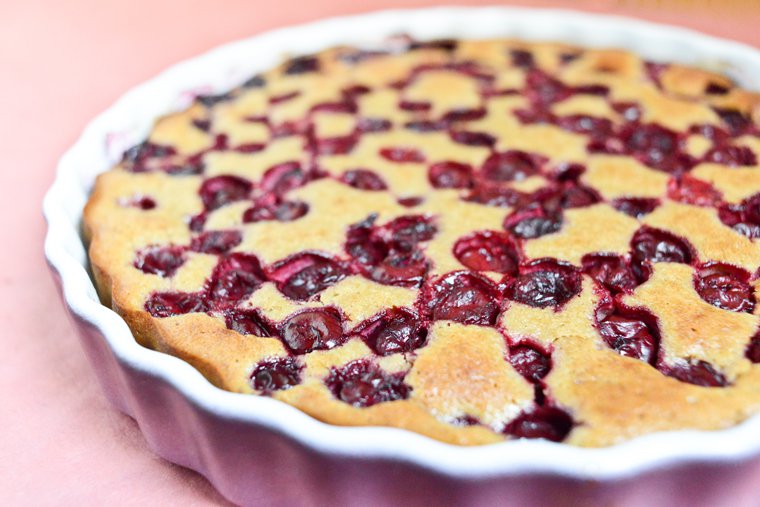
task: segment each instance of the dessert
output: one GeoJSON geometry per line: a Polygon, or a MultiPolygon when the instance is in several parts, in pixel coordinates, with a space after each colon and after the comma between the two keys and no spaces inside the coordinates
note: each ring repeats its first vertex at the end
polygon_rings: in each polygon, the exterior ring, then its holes
{"type": "Polygon", "coordinates": [[[515,438],[540,438],[584,446],[606,446],[654,431],[689,428],[716,429],[732,426],[760,411],[760,310],[755,303],[760,274],[760,95],[740,89],[724,76],[678,65],[647,62],[628,52],[506,40],[417,42],[400,36],[380,51],[340,47],[292,59],[224,94],[199,96],[189,109],[159,119],[146,141],[128,150],[119,164],[99,177],[84,214],[93,271],[102,299],[124,317],[140,344],[184,358],[222,389],[277,398],[331,424],[399,426],[450,443],[475,445],[515,438]]]}

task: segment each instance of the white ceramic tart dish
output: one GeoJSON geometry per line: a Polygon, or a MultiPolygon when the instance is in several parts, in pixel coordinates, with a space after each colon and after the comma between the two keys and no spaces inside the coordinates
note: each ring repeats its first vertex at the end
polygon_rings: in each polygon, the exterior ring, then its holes
{"type": "MultiPolygon", "coordinates": [[[[286,29],[231,44],[180,65],[131,92],[92,123],[60,163],[58,177],[44,204],[50,227],[45,249],[99,376],[114,404],[137,420],[155,451],[202,473],[227,497],[239,503],[290,501],[298,494],[326,500],[382,502],[461,495],[462,502],[483,503],[491,496],[536,502],[571,483],[590,499],[667,482],[686,469],[725,482],[740,461],[751,467],[758,450],[756,398],[753,340],[757,329],[754,288],[758,264],[755,238],[756,137],[750,116],[757,114],[760,55],[751,48],[668,27],[565,12],[482,8],[385,12],[286,29]],[[201,150],[208,179],[184,211],[200,214],[209,230],[242,226],[228,211],[239,212],[258,234],[202,233],[203,222],[188,247],[152,247],[158,237],[141,226],[139,241],[122,248],[125,225],[108,222],[121,208],[150,209],[156,203],[143,197],[124,206],[122,193],[154,163],[170,160],[201,150]],[[122,319],[97,301],[81,233],[82,211],[98,175],[116,164],[126,150],[144,140],[156,119],[189,106],[198,95],[207,98],[151,133],[154,144],[128,151],[128,168],[100,179],[87,213],[87,237],[95,233],[94,272],[107,301],[111,276],[118,275],[114,300],[142,342],[190,360],[215,384],[239,392],[263,391],[275,399],[221,391],[183,361],[139,346],[122,319]],[[342,88],[299,78],[321,67],[334,83],[344,66],[361,68],[367,84],[377,86],[376,48],[400,50],[409,44],[406,34],[423,47],[388,59],[401,80],[380,92],[347,81],[342,103],[330,95],[342,88]],[[250,78],[263,73],[270,106],[270,146],[261,145],[262,119],[248,117],[245,128],[230,128],[236,106],[267,99],[250,78]],[[305,138],[315,166],[303,188],[280,188],[294,171],[287,142],[305,138]],[[337,46],[364,49],[292,60],[282,69],[315,97],[306,102],[266,71],[283,60],[337,46]],[[254,155],[265,171],[251,209],[241,209],[251,189],[239,165],[254,155]],[[238,377],[207,366],[259,342],[238,377]],[[599,372],[643,380],[625,394],[599,391],[599,372]],[[603,74],[639,69],[648,84],[630,89],[603,74]],[[489,402],[507,395],[509,414],[460,398],[473,388],[489,402]],[[513,69],[494,78],[470,60],[502,62],[507,52],[513,69]],[[553,41],[563,45],[511,44],[424,42],[471,39],[553,41]],[[190,119],[190,146],[159,147],[190,119]],[[343,261],[318,253],[327,237],[348,255],[343,261]],[[194,338],[214,337],[207,350],[195,349],[182,338],[191,324],[194,338]],[[366,151],[380,155],[356,159],[378,169],[381,178],[341,155],[366,151]],[[297,486],[272,476],[294,467],[305,470],[297,486]],[[226,253],[242,241],[262,259],[263,268],[242,253],[226,253]],[[327,422],[371,425],[359,428],[327,425],[277,400],[284,400],[327,422]],[[317,103],[303,132],[290,120],[317,103]],[[475,339],[479,348],[456,359],[445,349],[468,346],[475,339]],[[605,449],[583,449],[542,440],[512,439],[537,436],[605,449]],[[686,431],[639,434],[680,427],[727,428],[709,432],[686,431]],[[625,51],[577,51],[575,47],[626,49],[649,62],[645,66],[625,51]],[[596,315],[586,330],[576,326],[575,313],[596,315]],[[356,291],[370,292],[379,305],[357,304],[356,291]],[[712,107],[667,98],[670,93],[702,99],[712,107]],[[633,399],[656,410],[617,410],[633,399]],[[578,486],[587,479],[607,482],[593,492],[578,486]],[[495,383],[465,378],[472,370],[485,372],[495,383]],[[188,303],[201,313],[168,318],[188,303]],[[158,284],[127,281],[141,270],[158,284]],[[213,141],[206,111],[214,110],[212,129],[227,133],[213,141]],[[546,75],[558,64],[568,85],[546,75]],[[614,422],[627,413],[642,417],[634,424],[614,422]],[[244,95],[220,95],[245,81],[244,95]],[[427,182],[407,178],[418,164],[427,182]],[[511,121],[491,114],[499,108],[510,108],[511,121]],[[327,220],[342,237],[318,231],[327,220]],[[176,292],[200,284],[202,296],[176,292]],[[406,337],[384,331],[394,320],[406,337]],[[588,341],[601,344],[601,352],[579,348],[588,341]],[[293,245],[283,238],[294,230],[302,240],[293,245]],[[691,313],[698,323],[689,330],[682,316],[691,313]],[[316,321],[325,342],[311,341],[316,321]],[[240,280],[238,272],[256,272],[256,280],[240,280]],[[178,271],[177,281],[166,284],[167,271],[178,271]],[[250,309],[232,305],[248,295],[250,309]],[[461,399],[454,407],[441,389],[461,399]],[[669,413],[657,423],[649,412],[669,413]],[[357,337],[346,343],[339,328],[357,337]],[[487,445],[461,448],[444,442],[487,445]],[[707,342],[694,328],[710,330],[707,342]],[[356,124],[356,103],[365,119],[356,124]],[[635,127],[613,127],[618,119],[635,127]],[[331,218],[328,206],[343,211],[331,218]]],[[[160,189],[186,183],[194,197],[201,180],[181,175],[149,188],[162,203],[160,189]]],[[[167,223],[171,245],[191,240],[167,223]]],[[[192,156],[167,172],[194,173],[192,156]]]]}

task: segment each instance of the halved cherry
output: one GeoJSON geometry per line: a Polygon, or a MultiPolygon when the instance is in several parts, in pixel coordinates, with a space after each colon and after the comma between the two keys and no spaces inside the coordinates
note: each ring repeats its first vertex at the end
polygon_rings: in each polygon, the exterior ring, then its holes
{"type": "Polygon", "coordinates": [[[250,377],[253,388],[265,394],[269,394],[274,391],[281,390],[286,390],[301,383],[301,373],[303,366],[297,358],[289,357],[276,357],[267,358],[257,363],[252,372],[250,377]]]}
{"type": "Polygon", "coordinates": [[[705,387],[724,387],[730,384],[724,374],[719,371],[711,364],[702,360],[690,360],[670,366],[661,366],[660,369],[664,374],[677,379],[683,382],[705,387]]]}
{"type": "Polygon", "coordinates": [[[395,374],[388,374],[375,364],[367,360],[356,360],[338,368],[333,367],[325,381],[327,387],[337,399],[356,407],[368,407],[380,403],[408,398],[411,388],[403,382],[403,375],[395,374]]]}
{"type": "Polygon", "coordinates": [[[425,155],[422,152],[415,148],[407,147],[395,147],[391,148],[382,148],[379,153],[384,158],[392,162],[403,163],[424,163],[426,159],[425,155]]]}
{"type": "Polygon", "coordinates": [[[237,176],[229,175],[221,175],[205,180],[201,186],[199,192],[205,207],[209,211],[217,209],[232,202],[243,200],[248,197],[253,187],[250,181],[237,176]]]}
{"type": "Polygon", "coordinates": [[[453,272],[438,278],[424,289],[424,306],[432,320],[451,320],[465,324],[494,325],[499,312],[499,292],[489,279],[470,272],[453,272]]]}
{"type": "Polygon", "coordinates": [[[503,432],[516,438],[526,438],[530,439],[541,438],[555,442],[560,442],[564,440],[573,428],[574,422],[571,416],[565,411],[557,407],[545,406],[537,406],[523,412],[514,419],[506,426],[503,432]]]}
{"type": "Polygon", "coordinates": [[[628,215],[634,218],[640,219],[657,208],[660,203],[659,199],[653,198],[641,198],[631,197],[629,198],[618,198],[612,201],[613,207],[619,211],[628,215]]]}
{"type": "Polygon", "coordinates": [[[537,346],[527,342],[509,346],[509,361],[513,368],[525,378],[532,382],[538,382],[548,374],[551,369],[552,364],[550,355],[543,351],[537,346]]]}
{"type": "Polygon", "coordinates": [[[531,176],[539,174],[542,166],[546,161],[545,157],[517,150],[510,150],[505,152],[495,153],[488,157],[484,163],[479,173],[481,177],[489,181],[496,182],[521,181],[531,176]]]}
{"type": "Polygon", "coordinates": [[[208,231],[204,232],[200,235],[193,238],[190,245],[192,251],[210,254],[221,254],[229,252],[233,248],[239,245],[242,240],[242,235],[240,231],[234,230],[220,230],[216,231],[208,231]]]}
{"type": "Polygon", "coordinates": [[[600,334],[608,346],[623,356],[635,358],[654,365],[657,359],[660,339],[659,327],[656,318],[649,311],[642,308],[629,308],[617,302],[605,302],[597,313],[598,326],[600,334]]]}
{"type": "Polygon", "coordinates": [[[227,328],[244,335],[252,335],[262,337],[271,337],[274,333],[271,325],[262,315],[258,309],[233,309],[225,312],[225,321],[227,328]]]}
{"type": "Polygon", "coordinates": [[[280,326],[280,336],[287,347],[295,354],[304,354],[316,350],[324,350],[333,348],[344,341],[343,329],[341,316],[334,308],[324,307],[300,311],[288,317],[280,326]]]}
{"type": "Polygon", "coordinates": [[[408,353],[422,346],[425,342],[427,335],[427,330],[423,325],[420,318],[414,311],[404,308],[393,307],[364,323],[360,324],[357,330],[369,347],[376,353],[382,356],[398,353],[408,353]]]}
{"type": "Polygon", "coordinates": [[[301,301],[306,300],[343,279],[348,273],[342,264],[325,255],[313,253],[301,253],[288,258],[276,264],[271,270],[270,278],[277,282],[278,289],[286,296],[292,299],[301,301]]]}
{"type": "Polygon", "coordinates": [[[146,302],[144,308],[154,317],[163,318],[197,312],[204,312],[208,309],[202,294],[198,293],[168,292],[152,294],[146,302]]]}
{"type": "Polygon", "coordinates": [[[234,304],[250,295],[266,279],[258,259],[253,255],[237,252],[221,258],[206,285],[206,291],[211,304],[215,307],[226,307],[234,304]]]}
{"type": "Polygon", "coordinates": [[[133,265],[138,269],[147,274],[154,274],[163,277],[170,277],[174,275],[177,269],[183,265],[185,261],[185,248],[181,246],[170,245],[168,246],[151,246],[137,252],[133,265]]]}
{"type": "Polygon", "coordinates": [[[428,178],[431,184],[435,188],[468,188],[472,186],[473,180],[473,171],[470,165],[452,161],[445,161],[432,164],[428,171],[428,178]]]}
{"type": "Polygon", "coordinates": [[[683,174],[670,179],[667,188],[667,194],[669,198],[683,203],[698,206],[706,206],[710,207],[718,204],[722,198],[721,192],[716,189],[708,182],[695,178],[688,174],[683,174]]]}
{"type": "Polygon", "coordinates": [[[629,261],[620,255],[602,253],[586,254],[582,259],[583,271],[614,294],[622,292],[631,292],[639,283],[634,274],[629,261]]]}
{"type": "Polygon", "coordinates": [[[370,170],[362,169],[354,169],[346,172],[341,176],[341,181],[352,187],[362,190],[369,191],[378,191],[388,189],[387,185],[380,176],[370,170]]]}
{"type": "Polygon", "coordinates": [[[478,271],[493,271],[510,275],[517,274],[520,256],[519,249],[510,236],[504,233],[493,231],[483,231],[473,233],[458,240],[453,249],[454,256],[467,268],[478,271]]]}
{"type": "Polygon", "coordinates": [[[558,308],[580,294],[582,286],[580,273],[576,268],[569,264],[552,259],[538,259],[522,267],[521,274],[512,280],[508,280],[504,295],[510,300],[534,307],[541,308],[551,307],[558,308]]]}
{"type": "Polygon", "coordinates": [[[750,273],[743,269],[729,264],[712,262],[704,265],[698,269],[695,279],[695,289],[703,300],[719,308],[731,311],[753,313],[755,305],[755,298],[752,286],[749,282],[750,278],[750,273]]]}
{"type": "Polygon", "coordinates": [[[559,231],[562,225],[562,216],[560,212],[549,212],[538,206],[522,210],[518,210],[507,216],[504,222],[504,228],[512,233],[515,237],[526,239],[532,239],[536,238],[559,231]]]}
{"type": "Polygon", "coordinates": [[[632,255],[635,264],[640,264],[646,261],[655,262],[669,262],[690,264],[694,256],[694,249],[687,240],[679,237],[667,231],[646,226],[642,226],[634,235],[631,241],[632,255]]]}

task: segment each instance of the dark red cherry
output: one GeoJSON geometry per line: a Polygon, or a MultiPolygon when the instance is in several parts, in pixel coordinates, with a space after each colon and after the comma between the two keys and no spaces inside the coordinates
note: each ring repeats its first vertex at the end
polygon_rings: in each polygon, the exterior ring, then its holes
{"type": "Polygon", "coordinates": [[[201,186],[199,192],[204,205],[207,210],[214,210],[232,202],[247,199],[252,189],[252,185],[249,181],[239,177],[230,175],[222,175],[205,180],[201,186]]]}
{"type": "Polygon", "coordinates": [[[419,196],[410,196],[408,197],[401,197],[397,199],[397,203],[402,206],[409,208],[415,207],[419,205],[424,202],[424,198],[419,196]]]}
{"type": "Polygon", "coordinates": [[[560,128],[571,132],[591,135],[593,137],[598,137],[602,138],[611,135],[613,131],[613,124],[609,119],[583,115],[570,115],[568,116],[558,117],[555,122],[560,128]]]}
{"type": "Polygon", "coordinates": [[[401,100],[398,104],[398,108],[404,111],[415,112],[422,112],[429,111],[432,107],[431,102],[423,101],[401,100]]]}
{"type": "Polygon", "coordinates": [[[364,169],[354,169],[346,172],[341,176],[341,181],[352,187],[362,190],[369,191],[376,191],[387,190],[387,185],[381,177],[372,171],[364,169]]]}
{"type": "Polygon", "coordinates": [[[190,313],[207,311],[206,305],[201,294],[193,293],[168,292],[166,293],[153,293],[145,303],[145,310],[149,312],[153,317],[162,318],[190,313]]]}
{"type": "Polygon", "coordinates": [[[509,281],[504,295],[510,300],[534,307],[542,308],[551,307],[558,308],[580,293],[582,286],[580,274],[576,268],[571,265],[551,259],[539,259],[528,264],[521,269],[521,274],[514,279],[509,281]]]}
{"type": "Polygon", "coordinates": [[[613,294],[624,292],[629,293],[634,290],[639,283],[634,274],[629,262],[624,258],[619,255],[600,253],[598,254],[588,254],[584,256],[582,260],[583,272],[590,276],[613,294]]]}
{"type": "Polygon", "coordinates": [[[571,182],[563,185],[555,195],[547,199],[543,205],[545,209],[552,210],[586,207],[601,201],[600,197],[596,191],[590,188],[571,182]]]}
{"type": "Polygon", "coordinates": [[[510,151],[493,154],[486,159],[480,172],[480,176],[489,181],[497,182],[520,181],[532,176],[540,173],[541,167],[546,161],[544,157],[517,150],[510,150],[510,151]]]}
{"type": "Polygon", "coordinates": [[[229,252],[233,248],[239,245],[242,241],[242,235],[240,231],[234,230],[223,230],[219,231],[207,231],[192,239],[190,247],[192,251],[210,254],[221,254],[229,252]]]}
{"type": "Polygon", "coordinates": [[[737,204],[729,204],[721,206],[718,211],[719,217],[723,223],[731,227],[739,233],[751,239],[760,237],[760,194],[756,194],[737,204]]]}
{"type": "Polygon", "coordinates": [[[229,93],[222,93],[224,94],[210,95],[199,95],[195,98],[199,103],[207,107],[211,107],[221,102],[227,101],[233,98],[229,93]]]}
{"type": "Polygon", "coordinates": [[[389,236],[389,242],[393,248],[403,251],[409,251],[419,243],[429,241],[435,236],[437,229],[430,218],[422,215],[410,215],[397,218],[386,224],[383,228],[389,236]]]}
{"type": "Polygon", "coordinates": [[[291,161],[282,163],[274,166],[267,170],[264,174],[260,184],[261,190],[266,193],[272,193],[280,197],[290,190],[304,185],[308,179],[306,174],[298,162],[291,161]]]}
{"type": "Polygon", "coordinates": [[[169,175],[176,176],[201,175],[206,167],[200,160],[188,160],[183,163],[173,164],[168,165],[161,168],[163,170],[169,175]]]}
{"type": "Polygon", "coordinates": [[[263,87],[267,83],[264,77],[259,75],[255,75],[244,82],[241,86],[244,88],[248,88],[250,89],[263,87]]]}
{"type": "Polygon", "coordinates": [[[606,308],[600,309],[598,313],[599,317],[598,322],[599,332],[608,346],[623,356],[638,359],[653,365],[657,359],[659,344],[659,329],[656,318],[649,312],[643,309],[632,309],[617,303],[608,303],[606,308]]]}
{"type": "Polygon", "coordinates": [[[702,360],[690,360],[689,362],[676,364],[678,365],[661,367],[661,370],[664,374],[677,379],[683,382],[705,387],[724,387],[730,385],[725,376],[709,363],[702,360]]]}
{"type": "Polygon", "coordinates": [[[687,204],[698,206],[716,206],[722,199],[722,194],[709,183],[695,178],[688,174],[683,174],[670,179],[667,188],[667,195],[670,199],[687,204]]]}
{"type": "Polygon", "coordinates": [[[543,209],[539,207],[523,210],[519,210],[506,217],[504,224],[504,228],[512,233],[515,237],[526,239],[533,239],[559,231],[562,225],[562,217],[560,213],[548,213],[543,209]]]}
{"type": "Polygon", "coordinates": [[[242,218],[244,223],[254,223],[254,222],[275,220],[283,222],[295,220],[305,215],[309,210],[309,205],[301,201],[283,201],[276,199],[272,202],[266,202],[268,199],[263,199],[252,207],[245,211],[242,218]]]}
{"type": "Polygon", "coordinates": [[[414,249],[407,251],[391,250],[385,258],[369,271],[370,278],[379,283],[389,285],[396,285],[414,288],[419,287],[422,283],[429,269],[429,262],[421,251],[414,249]]]}
{"type": "Polygon", "coordinates": [[[357,135],[352,134],[345,136],[316,139],[313,142],[312,147],[316,154],[328,156],[333,155],[341,155],[349,153],[354,147],[359,140],[357,135]]]}
{"type": "Polygon", "coordinates": [[[653,198],[635,198],[621,198],[615,199],[612,203],[613,207],[619,211],[624,213],[634,218],[640,219],[649,213],[651,213],[660,203],[659,199],[653,198]]]}
{"type": "Polygon", "coordinates": [[[719,308],[731,311],[753,313],[755,305],[755,299],[752,286],[749,282],[751,274],[744,269],[728,264],[712,262],[706,264],[698,269],[695,279],[695,288],[703,300],[719,308]]]}
{"type": "Polygon", "coordinates": [[[230,254],[220,259],[207,284],[208,297],[216,307],[224,307],[234,304],[250,295],[258,286],[266,280],[258,260],[255,256],[238,252],[230,254]]]}
{"type": "Polygon", "coordinates": [[[377,235],[374,228],[374,223],[378,216],[374,213],[361,222],[354,224],[349,227],[347,235],[346,248],[347,253],[355,260],[364,265],[375,265],[379,263],[388,255],[389,247],[384,240],[377,235]]]}
{"type": "Polygon", "coordinates": [[[187,218],[187,222],[189,230],[195,233],[199,233],[203,231],[208,215],[206,211],[204,211],[199,214],[187,218]]]}
{"type": "Polygon", "coordinates": [[[355,102],[355,95],[349,92],[353,91],[350,89],[348,94],[344,89],[344,100],[332,102],[325,102],[319,103],[311,107],[310,111],[313,113],[316,112],[340,113],[347,114],[354,114],[358,112],[358,108],[355,102]]]}
{"type": "Polygon", "coordinates": [[[751,149],[745,146],[736,146],[725,145],[714,147],[705,154],[704,161],[726,165],[731,167],[744,166],[752,166],[757,165],[757,156],[751,149]]]}
{"type": "Polygon", "coordinates": [[[449,52],[455,51],[458,45],[458,41],[453,39],[434,39],[436,40],[424,41],[412,41],[409,45],[409,50],[426,49],[431,49],[449,52]]]}
{"type": "Polygon", "coordinates": [[[460,130],[450,131],[450,137],[453,142],[469,146],[492,147],[496,144],[497,139],[491,134],[483,132],[476,132],[460,130]]]}
{"type": "Polygon", "coordinates": [[[468,195],[464,197],[464,200],[490,206],[501,207],[522,207],[528,204],[531,200],[530,196],[512,189],[490,184],[484,184],[477,184],[468,195]]]}
{"type": "Polygon", "coordinates": [[[557,122],[557,118],[544,104],[539,104],[535,106],[527,109],[516,109],[513,113],[522,124],[553,124],[557,122]]]}
{"type": "Polygon", "coordinates": [[[119,199],[118,204],[123,207],[132,207],[140,209],[145,211],[153,209],[157,207],[156,201],[151,197],[138,194],[128,198],[119,199]]]}
{"type": "Polygon", "coordinates": [[[285,64],[284,73],[288,75],[294,75],[319,71],[320,67],[318,58],[314,56],[304,56],[300,57],[294,58],[285,64]]]}
{"type": "Polygon", "coordinates": [[[754,364],[760,363],[760,330],[751,338],[750,343],[749,343],[745,352],[745,356],[754,364]]]}
{"type": "Polygon", "coordinates": [[[252,335],[262,337],[269,337],[273,335],[272,327],[257,309],[236,309],[226,312],[225,317],[226,326],[230,329],[244,335],[252,335]]]}
{"type": "Polygon", "coordinates": [[[378,317],[372,319],[368,322],[359,326],[359,333],[370,348],[379,355],[384,356],[396,353],[408,353],[420,347],[425,343],[427,332],[418,315],[411,310],[394,307],[384,312],[378,317]]]}
{"type": "Polygon", "coordinates": [[[240,144],[234,147],[234,151],[247,154],[256,153],[263,150],[267,146],[262,143],[246,143],[244,144],[240,144]]]}
{"type": "Polygon", "coordinates": [[[657,124],[644,124],[630,123],[623,127],[620,136],[626,151],[650,167],[670,173],[678,174],[689,170],[696,162],[680,150],[680,139],[677,133],[657,124]]]}
{"type": "Polygon", "coordinates": [[[462,427],[473,426],[481,424],[479,420],[475,417],[468,414],[453,418],[450,422],[451,425],[462,427]]]}
{"type": "Polygon", "coordinates": [[[392,127],[392,123],[388,120],[380,118],[360,118],[357,122],[357,128],[359,132],[366,133],[381,132],[390,130],[392,127]]]}
{"type": "Polygon", "coordinates": [[[551,360],[550,356],[536,346],[528,343],[523,343],[509,347],[509,362],[518,373],[531,382],[538,382],[548,374],[551,368],[551,360]]]}
{"type": "Polygon", "coordinates": [[[645,61],[644,66],[646,74],[649,78],[658,88],[662,87],[660,79],[662,74],[669,66],[668,64],[658,63],[649,61],[645,61]]]}
{"type": "Polygon", "coordinates": [[[147,274],[154,274],[163,277],[169,277],[173,276],[177,269],[185,263],[184,247],[171,245],[169,246],[152,246],[142,250],[137,253],[134,266],[147,274]]]}
{"type": "MultiPolygon", "coordinates": [[[[480,107],[478,108],[468,108],[454,109],[447,112],[443,115],[442,120],[446,122],[455,123],[453,122],[475,121],[484,118],[487,112],[485,108],[480,107]]],[[[480,133],[473,133],[476,137],[474,138],[487,139],[494,139],[490,143],[482,144],[476,142],[472,145],[492,145],[496,140],[490,134],[480,133]]],[[[455,142],[460,142],[455,140],[455,142]]]]}
{"type": "Polygon", "coordinates": [[[689,134],[696,134],[707,138],[712,141],[715,146],[720,146],[729,144],[731,141],[731,135],[725,130],[712,124],[699,124],[693,125],[689,128],[689,134]]]}
{"type": "Polygon", "coordinates": [[[720,117],[728,128],[731,135],[736,137],[752,132],[754,125],[752,119],[747,115],[736,109],[726,108],[713,108],[720,117]]]}
{"type": "Polygon", "coordinates": [[[439,278],[425,288],[424,305],[432,320],[451,320],[465,324],[494,325],[499,312],[499,296],[498,291],[492,282],[486,278],[467,272],[453,272],[439,278]]]}
{"type": "Polygon", "coordinates": [[[418,132],[429,132],[446,130],[448,127],[448,123],[441,121],[418,120],[416,121],[411,121],[404,124],[404,127],[407,129],[418,132]]]}
{"type": "Polygon", "coordinates": [[[356,407],[368,407],[379,403],[408,398],[411,388],[403,382],[403,375],[386,373],[376,365],[366,360],[355,360],[339,368],[333,367],[325,382],[328,388],[337,399],[356,407]]]}
{"type": "Polygon", "coordinates": [[[128,165],[128,169],[134,172],[144,172],[148,170],[145,164],[152,159],[160,159],[173,156],[177,154],[176,150],[173,146],[162,145],[146,141],[128,149],[124,153],[122,160],[128,165]]]}
{"type": "Polygon", "coordinates": [[[279,390],[286,390],[301,383],[301,371],[304,367],[296,358],[290,357],[283,357],[275,358],[273,357],[262,360],[255,366],[251,375],[251,382],[254,389],[266,394],[279,390]]]}
{"type": "Polygon", "coordinates": [[[580,177],[585,173],[586,169],[584,165],[577,163],[561,163],[556,167],[555,167],[549,176],[554,180],[560,183],[571,183],[578,186],[580,177]]]}
{"type": "Polygon", "coordinates": [[[518,247],[512,239],[506,234],[493,231],[483,231],[471,234],[458,240],[453,249],[454,256],[467,268],[478,271],[493,271],[510,275],[517,275],[520,256],[518,247]]]}
{"type": "Polygon", "coordinates": [[[514,49],[509,51],[512,59],[512,64],[517,67],[528,68],[532,68],[535,64],[534,59],[532,53],[526,50],[514,49]]]}
{"type": "Polygon", "coordinates": [[[646,261],[655,262],[692,263],[694,249],[686,240],[666,231],[645,226],[642,226],[634,235],[631,241],[632,253],[632,257],[635,264],[641,264],[646,261]]]}
{"type": "Polygon", "coordinates": [[[395,147],[393,148],[382,148],[379,153],[384,158],[390,161],[400,163],[424,163],[426,159],[424,154],[415,148],[403,147],[395,147]]]}
{"type": "Polygon", "coordinates": [[[572,89],[544,72],[536,68],[531,68],[527,74],[524,92],[531,101],[543,106],[566,99],[574,93],[572,89]]]}
{"type": "Polygon", "coordinates": [[[280,326],[280,336],[287,347],[295,354],[304,354],[316,350],[325,350],[333,348],[343,342],[343,331],[341,315],[334,309],[327,307],[303,310],[288,317],[280,326]]]}
{"type": "Polygon", "coordinates": [[[432,164],[428,171],[428,178],[431,184],[435,188],[468,188],[472,186],[472,175],[473,171],[471,165],[450,161],[445,161],[432,164]]]}
{"type": "Polygon", "coordinates": [[[572,417],[566,412],[559,408],[547,406],[537,406],[521,413],[505,427],[504,433],[512,436],[516,438],[530,438],[528,439],[541,438],[555,442],[560,442],[564,440],[573,428],[574,423],[572,417]]]}
{"type": "Polygon", "coordinates": [[[626,121],[631,122],[635,122],[640,119],[642,114],[640,106],[634,102],[613,102],[611,105],[614,110],[622,116],[626,121]]]}
{"type": "Polygon", "coordinates": [[[269,277],[276,281],[279,290],[286,296],[292,299],[301,301],[306,300],[343,279],[347,274],[346,269],[338,262],[326,256],[310,253],[300,253],[278,263],[274,267],[269,277]]]}

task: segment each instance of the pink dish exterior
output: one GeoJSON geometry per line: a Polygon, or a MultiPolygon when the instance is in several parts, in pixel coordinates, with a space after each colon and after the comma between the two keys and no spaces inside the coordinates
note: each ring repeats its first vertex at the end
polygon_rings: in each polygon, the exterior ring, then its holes
{"type": "Polygon", "coordinates": [[[626,47],[649,57],[719,68],[747,87],[760,88],[760,53],[748,47],[679,29],[615,18],[558,11],[498,8],[443,8],[411,11],[392,11],[332,20],[276,31],[223,47],[173,68],[131,92],[92,123],[61,161],[56,181],[46,197],[44,209],[49,228],[44,250],[83,342],[83,346],[111,403],[137,421],[151,448],[164,458],[202,473],[228,500],[245,505],[399,504],[413,505],[433,502],[468,505],[503,504],[538,505],[631,505],[659,503],[671,505],[736,505],[730,493],[743,487],[760,465],[760,417],[720,432],[686,431],[651,435],[607,449],[582,449],[541,441],[514,441],[477,448],[455,447],[400,430],[385,428],[344,428],[327,425],[274,400],[225,392],[211,386],[199,373],[179,359],[142,348],[133,340],[124,321],[99,303],[87,269],[87,259],[79,229],[82,208],[96,174],[108,169],[123,149],[143,136],[156,116],[182,106],[193,91],[224,89],[258,70],[271,66],[284,54],[298,54],[337,44],[375,43],[393,33],[405,32],[419,38],[509,36],[536,39],[554,39],[578,44],[626,47]]]}

